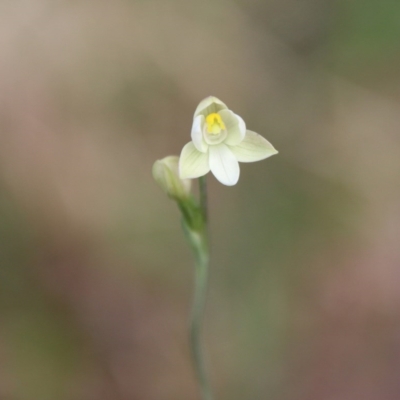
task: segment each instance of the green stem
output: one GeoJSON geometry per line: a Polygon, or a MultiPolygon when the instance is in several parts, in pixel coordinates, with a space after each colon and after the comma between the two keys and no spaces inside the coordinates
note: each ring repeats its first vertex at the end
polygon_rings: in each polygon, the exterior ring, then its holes
{"type": "Polygon", "coordinates": [[[190,340],[192,355],[196,374],[200,384],[203,400],[212,400],[212,394],[210,385],[208,379],[207,370],[203,357],[201,341],[201,331],[204,311],[206,299],[208,279],[208,255],[206,250],[196,259],[195,273],[195,288],[194,299],[191,317],[190,340]]]}
{"type": "Polygon", "coordinates": [[[195,289],[193,306],[191,315],[190,338],[190,343],[195,371],[201,388],[202,400],[212,400],[213,398],[210,384],[208,378],[207,369],[204,361],[201,343],[201,334],[202,324],[206,300],[208,281],[209,259],[208,237],[207,224],[207,191],[205,177],[199,179],[200,197],[200,207],[203,223],[201,229],[198,231],[187,229],[187,235],[192,247],[195,257],[196,262],[195,267],[195,289]]]}
{"type": "Polygon", "coordinates": [[[207,185],[206,176],[203,176],[199,178],[199,185],[200,201],[200,205],[203,217],[204,223],[207,224],[208,220],[208,210],[207,189],[207,185]]]}

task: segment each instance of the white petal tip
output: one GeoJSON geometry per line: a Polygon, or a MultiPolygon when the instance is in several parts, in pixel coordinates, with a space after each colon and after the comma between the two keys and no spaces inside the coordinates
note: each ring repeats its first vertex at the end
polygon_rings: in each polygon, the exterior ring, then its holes
{"type": "Polygon", "coordinates": [[[234,186],[238,183],[238,180],[237,180],[233,182],[224,182],[220,180],[219,181],[220,183],[224,185],[229,187],[234,186]]]}

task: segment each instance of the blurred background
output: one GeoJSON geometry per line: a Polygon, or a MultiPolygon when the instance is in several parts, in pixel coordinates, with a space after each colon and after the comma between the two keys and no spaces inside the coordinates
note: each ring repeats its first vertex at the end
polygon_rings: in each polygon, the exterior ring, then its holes
{"type": "Polygon", "coordinates": [[[200,400],[191,365],[187,337],[187,320],[192,298],[193,260],[180,228],[178,209],[154,183],[150,172],[154,160],[176,153],[188,142],[194,109],[202,98],[214,94],[245,119],[249,128],[267,137],[281,153],[261,163],[242,164],[239,185],[225,188],[209,175],[209,189],[213,258],[204,336],[216,399],[245,400],[395,400],[400,398],[400,22],[400,2],[393,0],[205,0],[200,2],[176,0],[13,0],[0,1],[0,400],[200,400]]]}

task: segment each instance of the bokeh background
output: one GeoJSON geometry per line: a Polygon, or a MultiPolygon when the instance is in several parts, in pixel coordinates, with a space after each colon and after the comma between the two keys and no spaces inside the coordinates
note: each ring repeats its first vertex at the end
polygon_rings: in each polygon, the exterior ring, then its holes
{"type": "Polygon", "coordinates": [[[242,164],[240,184],[226,188],[209,176],[209,191],[213,253],[212,270],[204,336],[216,399],[239,400],[397,400],[400,396],[400,4],[397,0],[212,0],[196,1],[168,0],[1,0],[0,5],[0,400],[199,400],[199,395],[189,358],[187,324],[193,286],[192,257],[180,229],[179,211],[152,180],[151,169],[154,160],[179,152],[189,138],[193,112],[199,101],[210,94],[219,97],[246,120],[248,127],[269,139],[281,153],[261,163],[242,164]]]}

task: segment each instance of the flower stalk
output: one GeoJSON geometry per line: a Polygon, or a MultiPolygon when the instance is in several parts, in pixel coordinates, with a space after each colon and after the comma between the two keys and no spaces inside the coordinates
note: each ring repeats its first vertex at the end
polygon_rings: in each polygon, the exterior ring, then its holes
{"type": "Polygon", "coordinates": [[[194,227],[195,229],[191,228],[192,224],[188,225],[184,215],[183,225],[186,236],[191,246],[195,259],[195,270],[194,297],[190,322],[190,344],[194,368],[201,390],[202,400],[212,400],[213,396],[202,349],[201,333],[207,293],[209,269],[209,243],[207,221],[207,191],[206,178],[202,176],[199,180],[200,206],[198,210],[201,217],[201,224],[194,227]]]}

